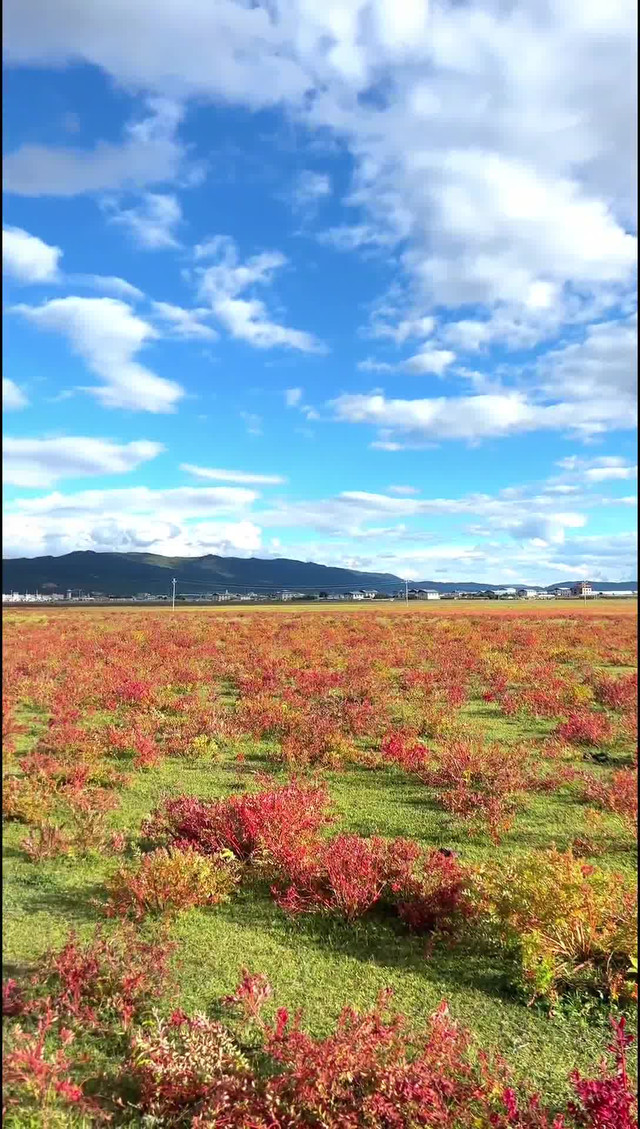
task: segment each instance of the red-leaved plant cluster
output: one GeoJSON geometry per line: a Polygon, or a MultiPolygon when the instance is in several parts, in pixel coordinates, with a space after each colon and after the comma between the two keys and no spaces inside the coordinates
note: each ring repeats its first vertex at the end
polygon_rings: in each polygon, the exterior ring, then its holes
{"type": "Polygon", "coordinates": [[[270,1018],[263,1016],[273,992],[265,976],[243,969],[240,984],[221,1004],[239,1015],[225,1022],[174,1010],[163,1018],[151,1009],[167,983],[167,949],[146,947],[125,932],[118,939],[101,937],[81,948],[73,938],[59,954],[48,954],[24,989],[12,983],[3,992],[9,1030],[3,1063],[4,1123],[17,1129],[31,1114],[53,1125],[67,1114],[95,1123],[130,1124],[133,1113],[162,1125],[200,1129],[289,1129],[318,1126],[328,1129],[434,1129],[475,1129],[479,1126],[510,1129],[637,1129],[637,1104],[627,1072],[626,1055],[631,1042],[623,1019],[614,1021],[609,1061],[590,1079],[574,1070],[570,1079],[573,1095],[563,1109],[546,1109],[535,1094],[515,1085],[501,1057],[476,1047],[468,1033],[457,1025],[444,1001],[420,1033],[412,1032],[402,1015],[390,1012],[391,991],[383,991],[372,1011],[361,1013],[346,1006],[331,1033],[320,1039],[305,1032],[299,1014],[292,1019],[283,1007],[270,1018]],[[105,1076],[88,1049],[96,1025],[110,1032],[121,1057],[118,1071],[105,1076]],[[136,970],[127,976],[122,964],[123,947],[133,943],[131,954],[136,970]],[[250,1041],[241,1033],[247,1023],[253,1032],[250,1041]]]}
{"type": "MultiPolygon", "coordinates": [[[[263,790],[211,802],[184,795],[167,800],[142,825],[142,835],[156,845],[172,844],[174,852],[200,852],[209,858],[217,858],[221,851],[230,851],[238,862],[251,863],[252,871],[268,879],[277,904],[288,913],[331,912],[353,921],[379,905],[391,909],[411,928],[422,931],[451,928],[454,922],[471,911],[467,895],[470,873],[450,852],[422,849],[413,840],[393,840],[342,833],[328,837],[322,833],[331,822],[326,788],[294,781],[278,788],[263,778],[263,790]]],[[[146,860],[158,856],[155,850],[146,860]]],[[[120,885],[127,875],[123,870],[120,885]]],[[[132,887],[131,898],[137,897],[132,887]]]]}

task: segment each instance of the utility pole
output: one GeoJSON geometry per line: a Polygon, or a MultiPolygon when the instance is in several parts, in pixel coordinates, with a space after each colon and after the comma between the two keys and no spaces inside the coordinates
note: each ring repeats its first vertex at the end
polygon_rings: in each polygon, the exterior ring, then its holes
{"type": "Polygon", "coordinates": [[[177,582],[176,578],[172,578],[172,610],[176,610],[175,609],[176,586],[177,582]]]}
{"type": "Polygon", "coordinates": [[[408,605],[408,581],[409,580],[405,579],[405,601],[408,605]]]}

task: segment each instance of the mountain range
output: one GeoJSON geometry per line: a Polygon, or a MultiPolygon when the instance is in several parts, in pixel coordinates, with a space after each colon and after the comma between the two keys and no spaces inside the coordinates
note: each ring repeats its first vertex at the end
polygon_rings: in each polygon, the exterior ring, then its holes
{"type": "MultiPolygon", "coordinates": [[[[287,559],[238,558],[209,555],[197,558],[169,557],[143,553],[98,552],[87,550],[56,556],[3,559],[3,592],[35,592],[64,595],[68,589],[85,593],[125,597],[139,594],[168,595],[175,576],[178,594],[233,591],[265,593],[284,589],[320,592],[348,591],[369,588],[386,594],[404,589],[404,580],[390,573],[365,572],[287,559]]],[[[441,593],[456,591],[476,592],[499,588],[505,585],[468,582],[427,581],[411,581],[411,588],[429,588],[441,593]]],[[[637,581],[592,583],[594,590],[637,590],[637,581]]],[[[540,591],[571,585],[572,580],[547,586],[525,585],[540,591]]]]}

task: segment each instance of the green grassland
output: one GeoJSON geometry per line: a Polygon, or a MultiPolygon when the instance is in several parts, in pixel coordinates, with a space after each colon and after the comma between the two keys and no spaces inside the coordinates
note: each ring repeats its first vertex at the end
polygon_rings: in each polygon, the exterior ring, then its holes
{"type": "MultiPolygon", "coordinates": [[[[395,1005],[418,1025],[446,998],[454,1018],[470,1028],[484,1047],[498,1047],[519,1075],[551,1100],[565,1093],[567,1073],[576,1066],[587,1072],[598,1063],[609,1037],[604,1006],[563,1004],[555,1014],[515,997],[508,988],[503,958],[478,945],[440,943],[430,952],[422,939],[405,934],[397,923],[381,916],[351,923],[314,915],[290,919],[274,905],[266,888],[245,886],[226,906],[184,913],[170,928],[179,948],[180,1003],[185,1009],[211,1011],[217,998],[232,991],[241,965],[266,973],[275,988],[274,1004],[304,1009],[305,1025],[316,1035],[327,1031],[347,1001],[362,1009],[371,1006],[382,987],[393,987],[395,1005]]],[[[326,774],[338,828],[366,835],[407,836],[427,845],[454,847],[464,861],[477,862],[499,855],[557,845],[561,850],[586,831],[586,808],[567,792],[528,796],[513,828],[497,848],[486,838],[471,839],[461,823],[454,827],[426,788],[394,768],[371,770],[356,766],[326,774]]],[[[104,898],[104,883],[120,861],[97,855],[32,864],[18,847],[26,828],[9,823],[4,835],[4,976],[24,972],[43,951],[64,941],[71,927],[87,937],[104,917],[98,905],[104,898]]],[[[186,792],[206,797],[222,797],[249,785],[254,771],[274,771],[266,744],[248,744],[245,763],[238,765],[231,747],[219,763],[166,760],[160,767],[134,774],[110,825],[136,836],[141,821],[165,795],[186,792]]],[[[502,741],[531,740],[545,732],[544,724],[525,726],[502,717],[494,706],[472,701],[462,712],[469,724],[486,737],[502,741]]],[[[630,876],[635,873],[635,846],[612,817],[609,822],[614,845],[594,862],[630,876]]],[[[31,733],[19,739],[28,748],[43,720],[28,714],[31,733]]],[[[594,774],[607,771],[593,764],[594,774]]]]}

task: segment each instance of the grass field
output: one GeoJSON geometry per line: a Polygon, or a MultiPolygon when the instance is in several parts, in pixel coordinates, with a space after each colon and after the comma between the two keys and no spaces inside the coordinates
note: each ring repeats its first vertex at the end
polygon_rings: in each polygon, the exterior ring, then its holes
{"type": "MultiPolygon", "coordinates": [[[[624,678],[634,667],[636,602],[614,601],[567,607],[475,604],[348,607],[196,609],[162,610],[114,609],[4,613],[9,699],[19,731],[7,770],[21,778],[20,759],[41,740],[53,711],[62,711],[61,698],[83,711],[78,724],[100,733],[151,710],[122,698],[112,703],[95,691],[125,670],[165,694],[188,695],[215,704],[216,713],[234,715],[239,701],[259,694],[248,678],[270,664],[279,669],[275,698],[285,684],[281,670],[308,668],[313,654],[319,667],[364,666],[393,691],[383,708],[398,709],[397,665],[406,639],[407,664],[436,670],[439,654],[450,671],[462,654],[475,662],[462,703],[448,708],[468,738],[540,750],[563,716],[537,717],[526,711],[507,716],[497,701],[484,701],[481,690],[504,645],[516,673],[550,666],[566,680],[584,683],[594,674],[624,678]]],[[[278,907],[262,879],[253,877],[226,906],[192,908],[171,921],[170,933],[179,944],[179,1005],[187,1011],[211,1011],[219,997],[231,993],[242,965],[269,976],[277,1005],[304,1009],[304,1025],[315,1035],[326,1035],[345,1003],[368,1009],[384,986],[394,988],[394,1004],[417,1027],[446,999],[454,1018],[468,1027],[482,1046],[499,1049],[513,1067],[517,1079],[539,1091],[550,1104],[564,1100],[571,1069],[594,1070],[608,1040],[607,1014],[624,1005],[589,995],[529,1003],[509,984],[503,954],[489,946],[436,942],[407,932],[380,909],[354,921],[320,913],[289,916],[278,907]]],[[[591,833],[589,809],[572,788],[526,793],[513,826],[497,844],[442,808],[435,790],[391,762],[368,767],[354,756],[341,765],[317,763],[299,770],[320,773],[328,786],[338,829],[365,837],[410,838],[423,846],[452,848],[470,866],[555,847],[562,851],[591,833]]],[[[20,979],[46,949],[61,947],[71,927],[87,938],[104,918],[105,885],[123,858],[96,850],[34,862],[24,852],[25,823],[9,820],[4,831],[4,975],[20,979]]],[[[223,798],[251,786],[254,772],[267,772],[284,781],[293,767],[280,761],[278,740],[248,730],[220,743],[215,760],[166,755],[148,769],[125,767],[130,777],[108,819],[110,830],[124,830],[134,841],[144,818],[169,794],[223,798]]],[[[635,840],[614,812],[600,813],[594,840],[603,845],[586,861],[634,882],[636,866],[635,840]]],[[[604,782],[633,762],[629,744],[617,737],[608,744],[607,764],[596,763],[579,745],[564,751],[562,764],[604,782]]],[[[355,749],[376,749],[381,744],[375,728],[351,741],[355,749]]],[[[106,747],[104,762],[123,765],[106,747]]],[[[147,918],[139,928],[153,932],[158,924],[147,918]]],[[[633,1007],[623,1007],[633,1025],[633,1007]]],[[[436,732],[432,744],[446,740],[436,732]]]]}

